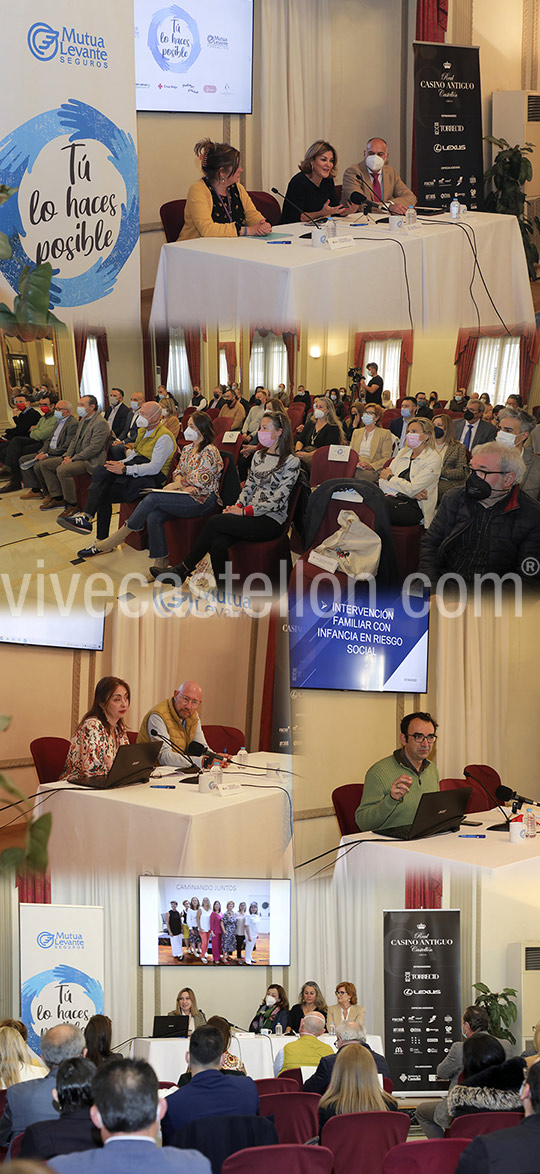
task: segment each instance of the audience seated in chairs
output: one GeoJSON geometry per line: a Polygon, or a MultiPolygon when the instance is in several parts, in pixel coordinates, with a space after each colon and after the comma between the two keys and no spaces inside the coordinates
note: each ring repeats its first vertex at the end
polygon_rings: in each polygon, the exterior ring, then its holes
{"type": "Polygon", "coordinates": [[[75,478],[82,474],[92,474],[93,470],[104,464],[110,435],[109,425],[98,410],[98,401],[92,394],[80,397],[77,410],[79,422],[66,451],[61,455],[49,455],[40,465],[40,475],[46,486],[47,494],[40,508],[45,509],[63,508],[58,520],[70,517],[78,512],[75,478]]]}
{"type": "Polygon", "coordinates": [[[180,430],[180,421],[178,415],[178,411],[176,403],[172,396],[167,396],[160,398],[160,405],[162,421],[166,428],[170,431],[172,436],[176,441],[180,430]]]}
{"type": "Polygon", "coordinates": [[[451,417],[446,414],[440,415],[435,414],[433,420],[435,439],[435,446],[442,460],[442,464],[438,487],[438,503],[448,490],[458,488],[464,484],[469,472],[467,452],[466,447],[455,439],[451,417]]]}
{"type": "Polygon", "coordinates": [[[45,1032],[41,1038],[41,1057],[48,1070],[48,1074],[43,1077],[13,1084],[8,1089],[4,1112],[0,1119],[0,1145],[8,1144],[15,1136],[24,1132],[29,1125],[46,1120],[55,1119],[57,1115],[52,1099],[52,1091],[56,1085],[56,1075],[58,1066],[62,1061],[82,1056],[85,1043],[83,1034],[78,1028],[63,1024],[52,1028],[45,1032]]]}
{"type": "Polygon", "coordinates": [[[86,1056],[98,1067],[113,1056],[112,1047],[112,1023],[110,1018],[103,1014],[94,1014],[88,1021],[84,1030],[86,1049],[86,1056]]]}
{"type": "Polygon", "coordinates": [[[162,1134],[165,1145],[175,1144],[173,1135],[185,1125],[202,1118],[224,1115],[256,1115],[259,1107],[259,1099],[255,1083],[250,1077],[220,1072],[223,1050],[223,1033],[217,1026],[203,1025],[194,1031],[189,1042],[189,1065],[192,1076],[191,1082],[167,1098],[167,1110],[162,1121],[162,1134]]]}
{"type": "Polygon", "coordinates": [[[345,437],[342,426],[335,413],[332,401],[327,396],[320,396],[315,399],[312,413],[305,424],[300,437],[295,446],[295,450],[303,463],[309,467],[314,451],[319,448],[334,444],[345,444],[345,437]]]}
{"type": "Polygon", "coordinates": [[[36,1065],[33,1055],[30,1051],[23,1035],[16,1027],[9,1025],[9,1020],[4,1024],[0,1025],[0,1089],[5,1090],[18,1083],[45,1077],[48,1071],[45,1067],[36,1065]]]}
{"type": "Polygon", "coordinates": [[[493,1111],[515,1111],[521,1108],[520,1091],[527,1065],[522,1057],[507,1057],[501,1041],[487,1033],[475,1032],[463,1043],[463,1066],[459,1084],[454,1085],[448,1096],[448,1112],[450,1119],[465,1114],[493,1111]]]}
{"type": "Polygon", "coordinates": [[[457,1174],[492,1174],[496,1171],[512,1171],[512,1174],[528,1174],[537,1167],[540,1137],[540,1064],[537,1063],[530,1068],[525,1077],[520,1094],[520,1098],[525,1114],[524,1120],[512,1128],[494,1132],[475,1138],[462,1154],[457,1167],[457,1174]]]}
{"type": "Polygon", "coordinates": [[[395,1110],[397,1106],[394,1099],[380,1089],[375,1061],[369,1051],[359,1043],[350,1042],[346,1047],[342,1047],[336,1056],[329,1084],[319,1103],[319,1137],[326,1122],[336,1115],[367,1112],[395,1110]]]}
{"type": "Polygon", "coordinates": [[[60,1154],[66,1154],[87,1150],[101,1144],[99,1133],[93,1124],[90,1115],[90,1108],[93,1102],[92,1091],[92,1082],[97,1070],[95,1064],[84,1056],[62,1061],[58,1067],[52,1097],[60,1115],[54,1120],[44,1120],[28,1126],[24,1133],[19,1154],[20,1158],[36,1158],[45,1162],[60,1154]]]}

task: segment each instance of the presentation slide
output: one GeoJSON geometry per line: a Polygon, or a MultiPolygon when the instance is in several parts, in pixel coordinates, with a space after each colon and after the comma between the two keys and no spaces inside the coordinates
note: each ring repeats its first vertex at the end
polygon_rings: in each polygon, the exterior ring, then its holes
{"type": "Polygon", "coordinates": [[[151,0],[135,0],[135,46],[136,108],[140,111],[188,112],[193,113],[252,113],[253,0],[188,0],[186,7],[175,5],[159,7],[151,0]]]}
{"type": "Polygon", "coordinates": [[[207,877],[170,877],[140,876],[139,881],[139,965],[165,966],[178,965],[180,961],[192,965],[223,965],[290,966],[290,918],[291,888],[289,880],[247,879],[207,877]],[[246,931],[241,929],[247,916],[255,944],[250,959],[246,962],[246,931]],[[168,927],[173,912],[172,927],[178,931],[173,943],[168,927]]]}
{"type": "Polygon", "coordinates": [[[8,643],[85,650],[103,650],[104,614],[92,614],[83,607],[57,607],[46,605],[40,608],[37,604],[26,603],[23,608],[21,601],[13,607],[0,606],[0,643],[8,643]]]}
{"type": "Polygon", "coordinates": [[[427,600],[420,596],[411,601],[404,600],[399,591],[377,591],[372,597],[367,586],[365,593],[358,589],[352,601],[344,594],[336,597],[331,591],[319,593],[315,602],[307,596],[299,598],[289,611],[290,684],[292,688],[419,693],[425,692],[427,687],[428,639],[429,610],[427,600]]]}

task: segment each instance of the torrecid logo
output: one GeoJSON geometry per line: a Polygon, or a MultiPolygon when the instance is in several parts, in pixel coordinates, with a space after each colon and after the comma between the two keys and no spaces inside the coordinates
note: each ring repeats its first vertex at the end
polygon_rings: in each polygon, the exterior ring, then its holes
{"type": "Polygon", "coordinates": [[[51,947],[54,943],[54,935],[48,931],[42,931],[37,937],[37,944],[43,949],[47,949],[51,947]]]}
{"type": "Polygon", "coordinates": [[[95,34],[72,27],[63,26],[61,31],[43,22],[35,22],[28,31],[27,41],[31,54],[40,61],[47,62],[57,57],[61,64],[73,64],[108,69],[108,55],[104,38],[95,34]]]}

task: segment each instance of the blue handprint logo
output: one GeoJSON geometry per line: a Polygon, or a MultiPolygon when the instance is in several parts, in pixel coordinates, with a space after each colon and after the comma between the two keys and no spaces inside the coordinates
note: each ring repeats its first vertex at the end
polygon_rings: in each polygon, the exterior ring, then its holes
{"type": "MultiPolygon", "coordinates": [[[[33,1003],[49,985],[54,984],[61,986],[78,986],[83,991],[94,1006],[94,1013],[104,1013],[104,993],[101,983],[87,974],[69,965],[62,964],[33,976],[23,984],[21,992],[21,1017],[28,1030],[28,1040],[30,1047],[39,1052],[40,1048],[40,1036],[37,1029],[32,1009],[33,1003]]],[[[45,1027],[54,1025],[44,1021],[40,1026],[39,1030],[45,1027]]]]}

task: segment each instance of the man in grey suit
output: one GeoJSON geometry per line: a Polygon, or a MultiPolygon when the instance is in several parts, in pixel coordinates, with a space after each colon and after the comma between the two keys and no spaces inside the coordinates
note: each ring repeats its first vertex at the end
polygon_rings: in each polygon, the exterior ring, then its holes
{"type": "Polygon", "coordinates": [[[60,400],[56,403],[54,414],[57,421],[53,432],[44,442],[41,448],[33,457],[34,463],[28,468],[24,470],[25,456],[21,458],[20,467],[25,491],[20,494],[21,498],[46,497],[47,489],[42,471],[43,461],[56,458],[56,466],[61,463],[76,432],[78,420],[73,416],[70,403],[65,400],[60,400]]]}
{"type": "Polygon", "coordinates": [[[540,501],[540,458],[535,452],[531,444],[527,443],[531,434],[537,426],[535,418],[524,409],[504,407],[499,414],[499,430],[496,437],[498,442],[518,449],[526,465],[526,472],[520,488],[536,501],[540,501]]]}
{"type": "Polygon", "coordinates": [[[388,206],[392,214],[404,215],[408,207],[416,205],[416,197],[403,181],[393,167],[388,164],[388,145],[385,140],[376,137],[368,140],[364,152],[364,158],[360,163],[349,167],[344,171],[341,201],[344,204],[350,201],[351,192],[358,192],[370,201],[388,206]]]}
{"type": "Polygon", "coordinates": [[[93,1123],[101,1132],[103,1147],[54,1158],[51,1164],[56,1174],[151,1174],[210,1174],[212,1168],[207,1158],[195,1150],[179,1150],[174,1147],[158,1148],[156,1142],[159,1123],[166,1111],[166,1100],[159,1100],[157,1075],[145,1061],[125,1060],[118,1058],[100,1067],[92,1083],[93,1104],[90,1113],[93,1123]]]}
{"type": "Polygon", "coordinates": [[[52,1092],[56,1084],[56,1069],[63,1060],[81,1056],[85,1047],[84,1035],[79,1028],[64,1024],[51,1028],[41,1038],[41,1057],[49,1069],[47,1077],[21,1082],[8,1088],[4,1112],[0,1119],[0,1145],[5,1145],[30,1125],[40,1121],[57,1118],[57,1114],[52,1099],[52,1092]]]}
{"type": "Polygon", "coordinates": [[[484,403],[478,400],[471,399],[468,403],[463,420],[459,419],[453,422],[455,440],[463,444],[470,453],[478,445],[493,441],[497,434],[495,426],[482,419],[484,408],[484,403]]]}
{"type": "Polygon", "coordinates": [[[63,458],[59,461],[55,456],[42,463],[41,470],[48,492],[48,496],[40,508],[57,508],[65,506],[60,516],[69,517],[78,511],[74,477],[85,472],[90,474],[99,465],[104,465],[110,433],[109,425],[100,413],[97,399],[92,394],[80,397],[77,409],[79,424],[63,458]]]}

